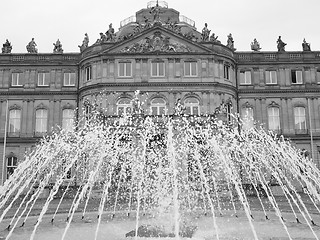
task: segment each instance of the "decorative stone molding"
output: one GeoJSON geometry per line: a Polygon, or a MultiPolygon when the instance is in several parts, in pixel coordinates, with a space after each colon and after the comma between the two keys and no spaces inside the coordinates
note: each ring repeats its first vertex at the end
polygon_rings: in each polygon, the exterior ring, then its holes
{"type": "Polygon", "coordinates": [[[161,31],[155,31],[154,34],[149,37],[146,37],[138,42],[135,43],[120,50],[120,53],[139,53],[158,52],[195,52],[192,50],[187,46],[179,42],[173,40],[169,37],[162,34],[161,31]]]}

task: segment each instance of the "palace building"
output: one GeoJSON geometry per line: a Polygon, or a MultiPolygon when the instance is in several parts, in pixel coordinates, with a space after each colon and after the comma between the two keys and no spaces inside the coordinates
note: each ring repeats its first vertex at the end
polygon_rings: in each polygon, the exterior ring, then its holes
{"type": "MultiPolygon", "coordinates": [[[[185,107],[187,115],[204,115],[211,114],[223,103],[228,103],[232,112],[251,117],[266,128],[280,134],[292,140],[293,144],[309,153],[316,165],[320,165],[320,51],[311,51],[309,43],[303,42],[301,50],[292,52],[285,51],[285,43],[278,37],[278,51],[272,52],[261,51],[259,44],[255,39],[251,44],[252,51],[240,52],[235,50],[232,35],[227,36],[226,44],[221,42],[206,26],[198,32],[193,20],[180,15],[177,10],[169,8],[167,2],[148,2],[147,7],[121,22],[119,30],[115,31],[111,23],[106,33],[100,33],[100,37],[95,43],[89,44],[89,39],[86,34],[78,53],[64,53],[59,39],[52,53],[38,53],[34,39],[28,44],[26,53],[11,53],[12,48],[9,40],[4,44],[0,56],[0,177],[2,184],[13,171],[26,152],[30,150],[42,136],[49,133],[58,126],[68,129],[80,116],[82,112],[74,109],[83,109],[86,101],[98,103],[105,109],[106,114],[113,117],[125,114],[131,110],[135,91],[139,89],[141,100],[144,104],[145,114],[152,115],[173,114],[175,104],[179,99],[185,107]]],[[[248,121],[247,125],[252,126],[254,121],[248,121]]]]}

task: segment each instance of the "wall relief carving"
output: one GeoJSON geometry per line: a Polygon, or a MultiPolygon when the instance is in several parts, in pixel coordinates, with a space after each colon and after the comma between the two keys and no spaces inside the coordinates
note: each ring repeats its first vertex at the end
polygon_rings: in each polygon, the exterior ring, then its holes
{"type": "Polygon", "coordinates": [[[192,52],[192,50],[187,46],[183,44],[176,41],[174,41],[167,36],[162,35],[160,31],[156,31],[153,36],[147,37],[144,39],[132,45],[126,47],[121,50],[120,51],[120,52],[125,53],[134,53],[159,52],[192,52]]]}

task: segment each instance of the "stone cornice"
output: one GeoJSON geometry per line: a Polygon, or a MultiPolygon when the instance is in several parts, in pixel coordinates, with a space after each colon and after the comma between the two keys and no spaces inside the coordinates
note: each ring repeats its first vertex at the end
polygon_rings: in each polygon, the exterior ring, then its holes
{"type": "Polygon", "coordinates": [[[45,53],[33,54],[23,53],[19,54],[17,53],[13,53],[11,54],[0,54],[0,66],[3,65],[16,65],[23,66],[27,65],[28,66],[33,65],[31,66],[48,65],[58,65],[62,66],[71,65],[77,65],[80,59],[81,55],[80,53],[69,53],[61,54],[45,53]]]}
{"type": "Polygon", "coordinates": [[[25,95],[29,96],[34,95],[77,95],[77,90],[71,91],[4,91],[0,90],[0,95],[4,96],[5,95],[7,96],[12,95],[20,95],[18,96],[25,95]]]}
{"type": "Polygon", "coordinates": [[[240,89],[238,91],[239,94],[256,94],[254,95],[261,94],[277,94],[277,95],[285,93],[320,93],[320,88],[314,88],[310,89],[258,89],[256,90],[252,89],[248,90],[240,89]]]}
{"type": "Polygon", "coordinates": [[[277,63],[288,64],[319,63],[320,63],[320,51],[308,51],[310,52],[298,51],[281,52],[271,51],[267,51],[265,52],[261,51],[259,52],[235,52],[234,55],[236,60],[238,64],[254,65],[255,64],[273,64],[277,63]]]}
{"type": "Polygon", "coordinates": [[[167,92],[171,90],[176,87],[177,88],[182,88],[186,91],[190,90],[194,91],[198,91],[198,89],[194,89],[194,87],[201,87],[204,89],[199,89],[199,91],[208,90],[212,90],[213,87],[216,92],[223,89],[224,91],[229,90],[229,94],[237,94],[237,90],[236,87],[226,84],[214,82],[213,83],[207,82],[192,82],[194,83],[188,82],[157,82],[147,83],[141,82],[139,83],[135,82],[133,83],[99,83],[83,87],[80,88],[78,93],[80,98],[82,94],[88,91],[92,91],[96,92],[100,89],[103,94],[103,90],[116,91],[115,88],[126,88],[126,91],[131,91],[141,88],[146,88],[152,91],[152,88],[155,88],[155,91],[163,91],[167,92]],[[159,90],[159,87],[164,88],[159,90]]]}

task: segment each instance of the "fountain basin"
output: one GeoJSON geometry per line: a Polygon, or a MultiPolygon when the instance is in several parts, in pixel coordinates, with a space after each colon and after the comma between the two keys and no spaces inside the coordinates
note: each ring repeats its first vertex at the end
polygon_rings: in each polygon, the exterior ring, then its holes
{"type": "MultiPolygon", "coordinates": [[[[237,218],[231,211],[226,213],[222,216],[216,217],[218,229],[219,239],[226,240],[232,239],[243,240],[250,240],[254,238],[245,213],[241,211],[237,213],[237,218]]],[[[135,237],[125,237],[126,233],[132,231],[137,226],[134,212],[129,219],[124,212],[119,212],[114,219],[111,219],[111,214],[107,213],[102,216],[102,220],[98,232],[98,240],[112,239],[113,240],[126,240],[135,239],[135,237]]],[[[263,240],[276,239],[289,239],[289,238],[283,226],[274,212],[268,212],[269,220],[266,220],[262,211],[253,211],[254,218],[253,224],[259,238],[263,240]]],[[[65,239],[66,240],[91,240],[95,239],[95,233],[97,226],[97,213],[89,213],[82,221],[80,213],[75,215],[65,239]]],[[[45,216],[36,233],[34,240],[53,240],[60,239],[64,231],[66,224],[66,214],[59,214],[53,223],[50,224],[51,216],[45,216]]],[[[311,227],[316,234],[320,239],[320,226],[314,226],[310,226],[304,221],[302,216],[298,215],[301,223],[297,223],[294,215],[290,213],[283,213],[286,226],[292,239],[316,239],[309,228],[311,227]]],[[[191,238],[180,238],[185,239],[190,239],[203,240],[216,239],[216,230],[213,226],[213,219],[211,215],[204,216],[203,213],[192,213],[192,225],[198,227],[191,238]]],[[[29,239],[35,223],[37,219],[36,217],[30,217],[23,228],[16,228],[10,239],[15,240],[22,240],[29,239]]],[[[141,217],[139,222],[140,226],[147,225],[155,226],[161,224],[154,218],[146,215],[141,217]]],[[[5,239],[7,232],[6,228],[9,221],[6,220],[1,223],[0,227],[1,231],[0,236],[5,239]]],[[[152,239],[174,239],[171,235],[165,238],[141,237],[136,238],[145,240],[152,239]]],[[[315,222],[320,222],[320,217],[317,213],[312,215],[315,222]]]]}

